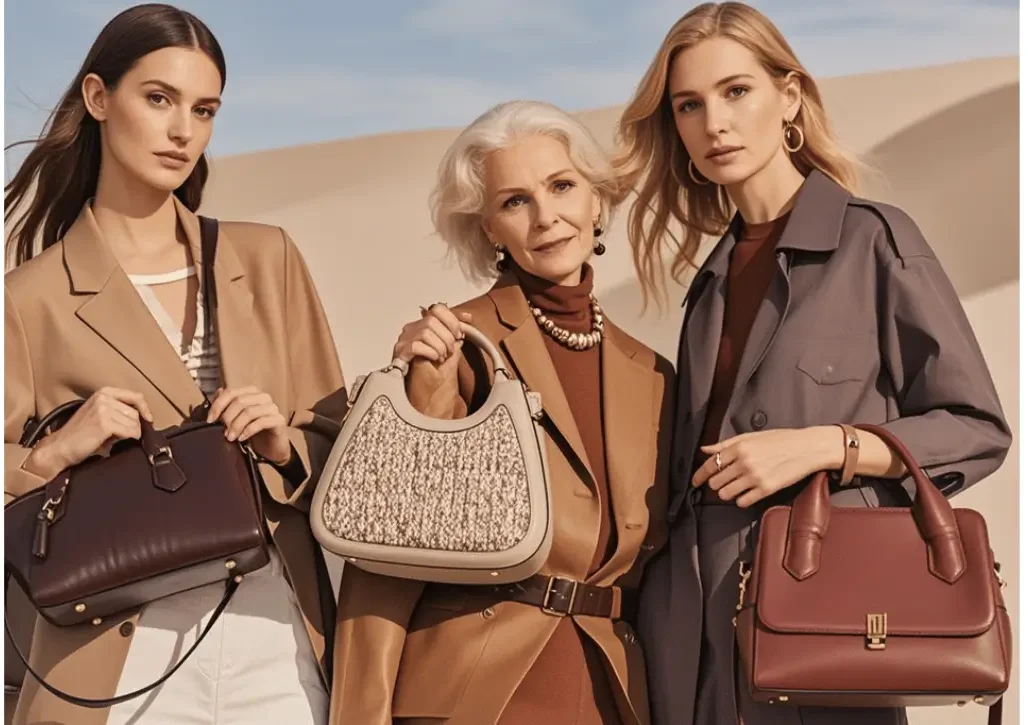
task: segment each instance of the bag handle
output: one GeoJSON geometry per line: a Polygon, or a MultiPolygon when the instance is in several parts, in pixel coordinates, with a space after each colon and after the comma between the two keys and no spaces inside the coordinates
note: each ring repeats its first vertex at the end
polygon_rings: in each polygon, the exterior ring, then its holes
{"type": "MultiPolygon", "coordinates": [[[[854,427],[877,435],[904,463],[916,486],[916,495],[911,509],[920,533],[928,548],[928,563],[931,574],[952,585],[962,576],[967,567],[967,560],[951,504],[927,476],[902,442],[888,430],[876,425],[861,424],[854,427]]],[[[790,517],[784,564],[787,571],[799,581],[808,578],[818,571],[823,538],[827,533],[832,508],[829,497],[828,473],[823,471],[816,474],[794,501],[790,517]]]]}
{"type": "MultiPolygon", "coordinates": [[[[494,374],[504,376],[510,380],[514,380],[513,376],[509,371],[500,352],[488,337],[470,324],[459,321],[460,327],[466,338],[471,341],[486,353],[491,361],[494,374]]],[[[409,369],[409,363],[398,358],[394,358],[384,372],[391,373],[395,371],[401,378],[406,376],[409,369]]]]}
{"type": "MultiPolygon", "coordinates": [[[[19,647],[12,634],[6,609],[4,613],[5,630],[14,650],[23,664],[27,672],[48,692],[65,701],[77,706],[97,709],[110,707],[139,697],[162,685],[186,662],[207,636],[226,608],[242,580],[242,576],[236,576],[227,580],[225,593],[220,602],[213,612],[209,621],[195,642],[176,664],[157,680],[149,685],[129,693],[105,699],[90,699],[69,694],[52,686],[30,666],[28,659],[19,647]]],[[[5,564],[5,598],[11,578],[11,570],[5,564]]]]}

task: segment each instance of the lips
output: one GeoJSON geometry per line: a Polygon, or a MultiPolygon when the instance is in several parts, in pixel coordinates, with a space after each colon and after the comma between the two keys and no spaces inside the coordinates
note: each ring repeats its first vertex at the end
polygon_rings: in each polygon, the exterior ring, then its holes
{"type": "Polygon", "coordinates": [[[534,251],[538,251],[545,252],[557,247],[573,239],[574,238],[570,236],[541,244],[534,249],[534,251]]]}
{"type": "Polygon", "coordinates": [[[189,162],[189,157],[183,153],[174,151],[168,151],[164,152],[156,152],[155,155],[184,163],[189,162]]]}
{"type": "Polygon", "coordinates": [[[713,159],[735,151],[742,150],[743,147],[737,146],[722,146],[710,150],[706,155],[706,159],[713,159]]]}

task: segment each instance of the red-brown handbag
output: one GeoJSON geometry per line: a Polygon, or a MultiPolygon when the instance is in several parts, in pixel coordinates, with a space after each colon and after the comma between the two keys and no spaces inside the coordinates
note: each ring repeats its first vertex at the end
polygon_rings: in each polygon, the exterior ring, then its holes
{"type": "Polygon", "coordinates": [[[740,601],[737,608],[736,629],[742,684],[754,701],[805,706],[852,707],[896,707],[977,703],[991,706],[990,724],[1001,722],[1001,699],[1009,684],[1013,644],[1009,618],[984,518],[975,510],[955,508],[930,481],[901,442],[880,426],[858,425],[881,438],[902,458],[917,487],[913,508],[834,507],[830,504],[827,473],[817,474],[790,506],[774,506],[763,514],[752,565],[740,564],[740,601]]]}

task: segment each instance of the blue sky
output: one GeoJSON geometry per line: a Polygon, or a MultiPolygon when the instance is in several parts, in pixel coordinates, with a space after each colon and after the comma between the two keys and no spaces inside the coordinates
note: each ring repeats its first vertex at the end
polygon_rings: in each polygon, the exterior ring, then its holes
{"type": "MultiPolygon", "coordinates": [[[[228,59],[228,82],[210,150],[214,156],[390,131],[465,124],[494,103],[517,97],[543,98],[574,111],[626,102],[669,26],[695,3],[666,0],[357,0],[181,0],[178,5],[199,15],[219,37],[228,59]]],[[[851,4],[821,0],[758,0],[753,3],[777,23],[809,70],[820,77],[948,62],[978,57],[1018,54],[1017,0],[868,0],[851,4]]],[[[132,3],[113,0],[7,0],[5,10],[5,144],[35,135],[105,22],[132,3]]],[[[24,152],[7,153],[8,173],[24,152]]]]}

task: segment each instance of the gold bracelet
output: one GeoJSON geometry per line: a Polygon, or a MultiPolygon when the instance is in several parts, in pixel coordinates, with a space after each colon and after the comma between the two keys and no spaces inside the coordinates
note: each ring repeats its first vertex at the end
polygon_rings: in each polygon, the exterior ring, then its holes
{"type": "Polygon", "coordinates": [[[855,475],[859,455],[860,441],[856,429],[846,424],[838,424],[844,434],[844,449],[845,453],[841,476],[841,485],[846,486],[851,483],[855,475]]]}

